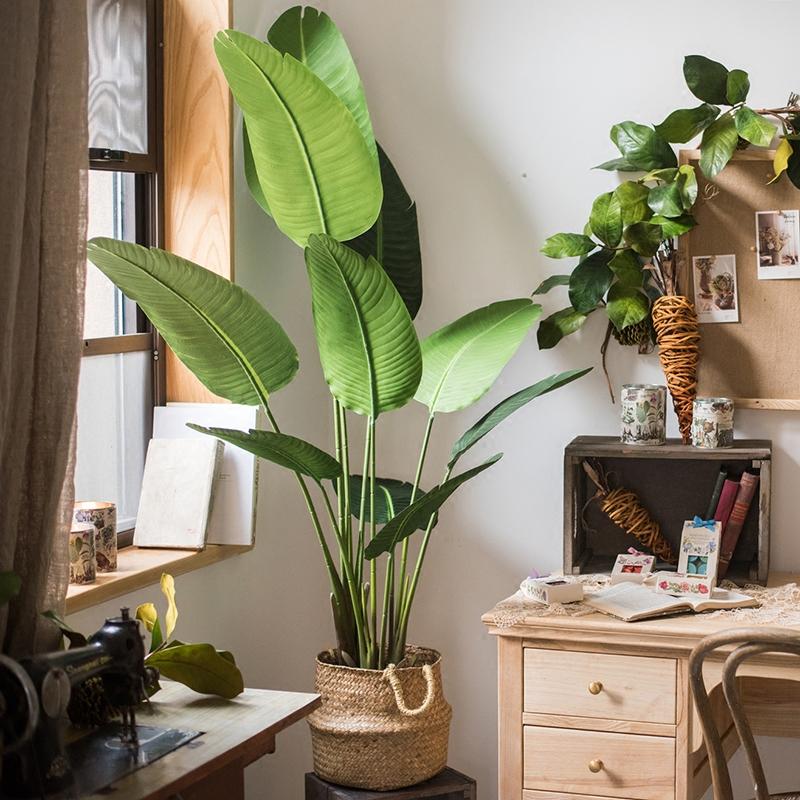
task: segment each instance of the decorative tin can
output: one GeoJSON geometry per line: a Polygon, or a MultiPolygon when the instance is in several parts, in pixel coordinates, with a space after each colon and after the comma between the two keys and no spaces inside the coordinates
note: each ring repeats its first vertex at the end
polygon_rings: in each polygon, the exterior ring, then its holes
{"type": "Polygon", "coordinates": [[[642,445],[663,445],[666,440],[665,418],[666,414],[666,387],[661,385],[629,384],[622,387],[621,396],[621,440],[623,444],[642,445]]]}
{"type": "Polygon", "coordinates": [[[104,502],[81,501],[74,504],[74,521],[92,524],[95,529],[95,547],[97,572],[111,572],[117,570],[116,508],[114,503],[104,502]]]}
{"type": "Polygon", "coordinates": [[[732,399],[721,397],[715,398],[696,398],[693,403],[692,445],[696,447],[709,448],[728,448],[733,446],[734,434],[734,404],[732,399]]]}
{"type": "Polygon", "coordinates": [[[69,582],[73,584],[85,584],[94,582],[96,577],[95,540],[95,528],[92,524],[80,522],[73,522],[69,536],[69,559],[70,563],[69,582]]]}

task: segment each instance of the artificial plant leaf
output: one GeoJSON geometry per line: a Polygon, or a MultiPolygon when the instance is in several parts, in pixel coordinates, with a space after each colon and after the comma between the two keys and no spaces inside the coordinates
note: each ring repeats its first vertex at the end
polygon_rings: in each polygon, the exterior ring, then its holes
{"type": "Polygon", "coordinates": [[[667,168],[664,168],[652,170],[645,174],[641,179],[644,182],[658,181],[663,182],[672,182],[678,174],[678,169],[675,167],[671,167],[667,168]]]}
{"type": "Polygon", "coordinates": [[[679,177],[678,182],[680,187],[683,206],[686,211],[690,211],[696,200],[698,192],[698,186],[695,169],[693,165],[686,164],[679,166],[679,177]]]}
{"type": "Polygon", "coordinates": [[[633,172],[641,171],[641,168],[626,158],[617,158],[602,163],[594,167],[593,169],[600,169],[608,171],[633,172]]]}
{"type": "Polygon", "coordinates": [[[650,191],[648,201],[648,205],[654,214],[671,218],[681,216],[684,212],[684,208],[680,182],[676,181],[675,182],[663,184],[653,187],[650,191]]]}
{"type": "Polygon", "coordinates": [[[662,232],[661,227],[651,222],[642,222],[636,223],[627,227],[624,232],[624,238],[627,245],[640,255],[648,257],[653,256],[664,238],[662,232]]]}
{"type": "Polygon", "coordinates": [[[616,247],[622,236],[622,215],[620,202],[614,192],[608,192],[597,197],[593,204],[589,220],[593,233],[610,248],[616,247]]]}
{"type": "Polygon", "coordinates": [[[735,152],[739,137],[733,117],[725,113],[704,131],[700,147],[701,151],[700,166],[703,173],[707,178],[712,179],[722,171],[735,152]]]}
{"type": "Polygon", "coordinates": [[[651,217],[650,223],[661,226],[662,231],[662,238],[667,239],[676,237],[682,235],[695,227],[697,223],[693,216],[686,214],[676,218],[670,218],[658,216],[651,217]]]}
{"type": "Polygon", "coordinates": [[[552,375],[536,383],[517,392],[500,402],[466,431],[452,447],[448,467],[452,468],[461,456],[512,414],[534,399],[564,386],[582,377],[593,369],[589,368],[572,370],[552,375]]]}
{"type": "Polygon", "coordinates": [[[620,283],[616,283],[609,289],[606,310],[609,318],[618,330],[622,330],[645,319],[649,313],[650,304],[647,298],[639,289],[627,286],[620,283]]]}
{"type": "Polygon", "coordinates": [[[542,281],[532,294],[533,296],[547,293],[556,286],[569,285],[570,275],[552,275],[542,281]]]}
{"type": "Polygon", "coordinates": [[[258,204],[267,215],[272,216],[269,206],[265,197],[258,177],[248,134],[247,129],[246,121],[242,120],[242,127],[243,164],[246,182],[251,194],[258,204]]]}
{"type": "Polygon", "coordinates": [[[551,258],[560,258],[580,256],[584,255],[590,252],[598,246],[590,237],[582,234],[566,233],[558,233],[548,238],[539,251],[551,258]]]}
{"type": "Polygon", "coordinates": [[[655,130],[668,142],[679,143],[685,143],[691,141],[716,119],[720,109],[716,106],[704,103],[694,108],[688,109],[680,109],[672,112],[660,124],[655,126],[655,130]]]}
{"type": "Polygon", "coordinates": [[[378,144],[378,152],[383,190],[383,200],[378,218],[369,230],[346,243],[364,257],[372,256],[381,264],[405,303],[413,320],[422,304],[423,289],[422,278],[422,264],[416,206],[406,190],[397,172],[383,149],[378,144]]]}
{"type": "Polygon", "coordinates": [[[607,265],[613,254],[610,250],[602,250],[588,256],[576,266],[572,273],[569,286],[569,298],[574,310],[580,313],[585,314],[595,309],[606,293],[613,279],[613,274],[607,265]]]}
{"type": "Polygon", "coordinates": [[[739,69],[732,69],[727,76],[726,93],[728,105],[736,105],[746,101],[750,88],[750,83],[748,73],[739,69]]]}
{"type": "Polygon", "coordinates": [[[312,309],[319,353],[324,375],[333,396],[347,409],[376,418],[380,413],[404,406],[417,390],[422,372],[422,359],[418,339],[406,305],[380,264],[372,256],[367,259],[330,236],[312,236],[304,254],[312,290],[312,309]]]}
{"type": "Polygon", "coordinates": [[[620,204],[623,225],[629,225],[649,218],[652,213],[649,208],[647,200],[650,188],[642,183],[635,181],[625,181],[614,190],[620,204]]]}
{"type": "Polygon", "coordinates": [[[537,331],[537,342],[540,350],[550,349],[556,346],[561,339],[579,330],[588,318],[586,314],[580,313],[569,307],[559,311],[542,320],[537,331]]]}
{"type": "Polygon", "coordinates": [[[177,621],[178,615],[178,611],[175,599],[175,585],[173,576],[168,573],[162,573],[160,581],[160,588],[166,599],[168,606],[165,615],[165,638],[169,639],[174,631],[177,621]]]}
{"type": "Polygon", "coordinates": [[[12,571],[4,571],[0,573],[0,607],[6,605],[12,598],[18,594],[21,587],[21,580],[20,576],[12,571]]]}
{"type": "Polygon", "coordinates": [[[83,647],[87,645],[87,639],[85,635],[77,631],[68,624],[62,617],[52,610],[42,611],[42,616],[55,624],[61,633],[68,641],[71,647],[83,647]]]}
{"type": "Polygon", "coordinates": [[[742,106],[735,111],[735,124],[738,135],[755,146],[768,148],[776,134],[776,127],[765,118],[746,106],[742,106]]]}
{"type": "Polygon", "coordinates": [[[372,155],[377,158],[376,144],[361,80],[344,37],[328,15],[312,7],[293,6],[280,15],[270,28],[267,35],[267,42],[282,54],[289,54],[310,69],[342,102],[354,118],[372,155]]]}
{"type": "Polygon", "coordinates": [[[277,321],[244,289],[198,265],[166,252],[108,238],[95,238],[88,243],[87,257],[132,300],[137,302],[179,359],[214,393],[234,403],[256,405],[291,381],[297,371],[298,361],[296,350],[277,321]]]}
{"type": "Polygon", "coordinates": [[[431,518],[461,485],[490,467],[501,458],[503,454],[497,454],[480,465],[472,468],[452,478],[433,488],[425,495],[417,499],[385,525],[365,549],[365,558],[371,560],[386,552],[391,552],[402,541],[419,529],[426,526],[431,518]]]}
{"type": "Polygon", "coordinates": [[[613,126],[610,134],[611,138],[627,161],[643,170],[650,170],[659,168],[672,167],[678,165],[676,155],[668,143],[653,128],[630,121],[626,121],[613,126]]]}
{"type": "Polygon", "coordinates": [[[641,287],[644,281],[644,272],[639,259],[633,251],[629,249],[624,249],[616,252],[609,263],[609,267],[616,277],[619,284],[626,287],[637,288],[641,287]]]}
{"type": "Polygon", "coordinates": [[[800,189],[800,150],[794,150],[788,157],[786,173],[793,185],[800,189]]]}
{"type": "Polygon", "coordinates": [[[238,430],[187,424],[190,429],[216,437],[230,443],[259,457],[293,471],[312,478],[318,482],[327,479],[333,479],[341,475],[341,466],[335,458],[313,445],[303,440],[286,434],[252,429],[247,432],[238,430]]]}
{"type": "MultiPolygon", "coordinates": [[[[377,477],[375,481],[376,485],[376,491],[374,500],[375,520],[377,524],[384,524],[410,505],[413,486],[410,482],[394,479],[377,477]]],[[[362,492],[363,480],[361,475],[350,475],[350,498],[360,497],[362,492]]],[[[351,513],[358,520],[360,513],[359,503],[351,503],[351,513]]],[[[369,502],[365,506],[364,522],[371,522],[369,502]]],[[[422,489],[418,488],[414,499],[421,497],[426,494],[422,489]]]]}
{"type": "Polygon", "coordinates": [[[136,609],[135,618],[141,621],[145,628],[151,635],[151,640],[149,652],[153,652],[161,646],[163,642],[163,635],[161,629],[158,613],[156,607],[152,602],[148,602],[139,605],[136,609]]]}
{"type": "Polygon", "coordinates": [[[783,173],[787,170],[788,166],[789,160],[793,153],[793,148],[791,143],[787,138],[782,138],[777,148],[773,161],[773,166],[774,176],[770,183],[777,181],[783,173]]]}
{"type": "Polygon", "coordinates": [[[533,303],[528,297],[497,302],[471,312],[434,332],[422,342],[423,373],[415,399],[429,408],[431,414],[456,411],[472,404],[488,391],[502,370],[515,353],[533,324],[541,315],[541,306],[533,303]]]}
{"type": "Polygon", "coordinates": [[[700,55],[689,55],[684,58],[683,71],[688,88],[699,99],[707,103],[716,104],[728,104],[727,90],[728,82],[728,69],[719,63],[700,55]]]}
{"type": "Polygon", "coordinates": [[[278,227],[299,245],[304,246],[311,234],[326,233],[340,240],[352,239],[367,230],[378,216],[383,197],[378,164],[350,110],[312,71],[289,54],[282,55],[273,47],[237,31],[219,31],[214,41],[215,52],[235,99],[243,112],[254,166],[266,203],[278,227]]]}
{"type": "Polygon", "coordinates": [[[241,673],[234,663],[219,654],[212,645],[205,643],[181,644],[164,648],[147,656],[147,665],[156,667],[162,676],[182,683],[196,692],[215,695],[228,699],[235,697],[245,690],[241,673]]]}

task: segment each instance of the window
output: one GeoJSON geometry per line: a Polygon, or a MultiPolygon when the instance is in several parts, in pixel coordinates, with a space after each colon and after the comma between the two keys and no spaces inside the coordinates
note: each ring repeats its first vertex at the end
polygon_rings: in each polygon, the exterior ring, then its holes
{"type": "MultiPolygon", "coordinates": [[[[89,31],[89,130],[88,237],[105,236],[147,245],[160,245],[161,213],[160,3],[155,0],[87,0],[89,31]]],[[[159,338],[136,304],[124,296],[97,268],[87,262],[83,357],[79,385],[77,455],[75,482],[76,500],[107,500],[116,503],[118,531],[131,531],[135,523],[147,444],[150,438],[153,406],[163,401],[164,383],[159,338]]]]}

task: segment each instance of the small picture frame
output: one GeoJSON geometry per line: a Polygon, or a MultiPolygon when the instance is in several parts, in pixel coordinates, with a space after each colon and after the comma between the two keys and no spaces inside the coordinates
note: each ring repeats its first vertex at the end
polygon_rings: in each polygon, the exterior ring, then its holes
{"type": "Polygon", "coordinates": [[[700,578],[707,579],[711,582],[711,586],[715,585],[716,580],[721,532],[721,521],[705,521],[698,519],[684,521],[677,572],[689,578],[700,578]]]}
{"type": "Polygon", "coordinates": [[[706,576],[688,575],[677,572],[659,572],[654,575],[655,583],[653,589],[656,593],[697,598],[710,598],[714,589],[714,581],[706,576]]]}
{"type": "Polygon", "coordinates": [[[617,556],[611,575],[611,585],[619,583],[628,582],[643,583],[647,577],[651,574],[655,561],[655,556],[643,554],[633,554],[625,553],[617,556]]]}
{"type": "Polygon", "coordinates": [[[800,279],[800,211],[794,210],[756,211],[757,267],[758,280],[785,279],[800,279]]]}
{"type": "Polygon", "coordinates": [[[533,578],[529,577],[522,582],[520,589],[525,596],[539,602],[548,604],[578,602],[584,599],[583,584],[565,576],[547,576],[549,577],[533,578]]]}
{"type": "Polygon", "coordinates": [[[698,321],[702,323],[726,323],[739,321],[738,298],[738,286],[736,274],[736,256],[731,254],[723,255],[696,256],[692,258],[694,277],[694,298],[698,321]]]}

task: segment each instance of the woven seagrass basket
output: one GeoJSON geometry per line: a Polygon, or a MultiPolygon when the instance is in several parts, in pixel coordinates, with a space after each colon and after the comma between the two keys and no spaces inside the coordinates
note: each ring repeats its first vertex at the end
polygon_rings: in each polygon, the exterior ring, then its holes
{"type": "Polygon", "coordinates": [[[322,704],[308,719],[312,736],[314,771],[322,779],[350,787],[374,790],[399,789],[432,778],[446,766],[452,709],[443,696],[440,665],[441,657],[438,651],[408,646],[404,663],[412,663],[416,666],[389,667],[384,671],[351,668],[330,663],[330,653],[321,653],[316,660],[316,691],[321,695],[322,704]]]}

